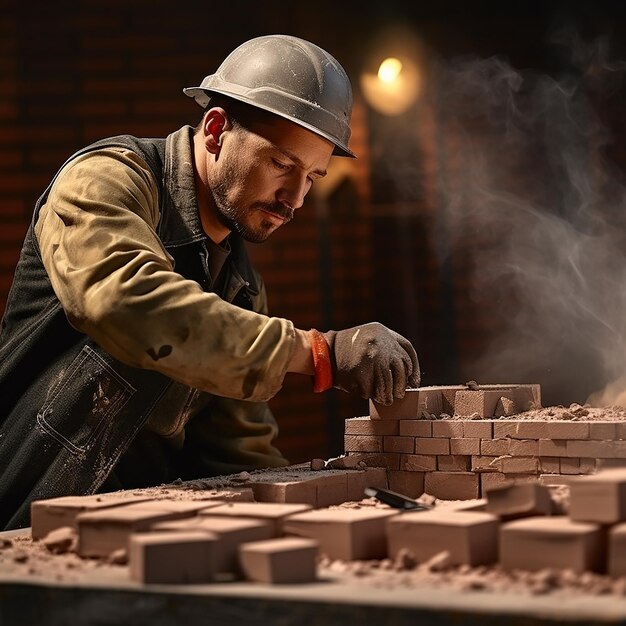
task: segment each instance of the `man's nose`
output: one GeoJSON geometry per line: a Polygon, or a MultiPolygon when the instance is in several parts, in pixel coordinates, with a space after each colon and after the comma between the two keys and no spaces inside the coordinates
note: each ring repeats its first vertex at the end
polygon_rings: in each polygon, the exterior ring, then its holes
{"type": "Polygon", "coordinates": [[[307,183],[307,179],[305,175],[304,177],[293,177],[280,188],[277,194],[278,201],[289,208],[294,209],[298,209],[303,205],[305,197],[309,187],[307,183]]]}

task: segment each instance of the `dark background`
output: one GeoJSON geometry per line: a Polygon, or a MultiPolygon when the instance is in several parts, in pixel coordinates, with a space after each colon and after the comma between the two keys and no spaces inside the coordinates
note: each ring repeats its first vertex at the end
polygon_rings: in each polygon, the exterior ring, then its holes
{"type": "MultiPolygon", "coordinates": [[[[622,296],[604,299],[605,293],[622,285],[622,175],[626,161],[622,67],[625,24],[619,2],[385,2],[376,4],[328,2],[170,2],[111,0],[104,2],[3,2],[0,25],[0,305],[2,311],[34,203],[64,159],[92,140],[119,133],[159,137],[199,120],[200,108],[182,94],[182,87],[199,84],[235,46],[252,37],[273,33],[293,34],[313,41],[337,57],[351,76],[355,93],[352,146],[359,160],[335,163],[327,184],[309,199],[294,221],[262,246],[251,246],[251,253],[267,284],[272,314],[291,319],[299,328],[343,328],[376,319],[408,337],[418,349],[425,384],[454,384],[474,378],[482,382],[541,382],[546,405],[579,402],[620,374],[622,296]],[[593,171],[594,209],[615,236],[610,271],[603,260],[583,271],[585,288],[608,272],[615,281],[587,295],[609,313],[611,334],[581,331],[595,314],[563,317],[553,309],[541,310],[543,282],[536,276],[521,287],[502,241],[513,231],[518,249],[530,222],[490,221],[496,213],[480,213],[477,208],[503,206],[507,216],[528,214],[512,198],[572,224],[568,192],[579,187],[561,168],[561,148],[573,148],[584,180],[593,171]],[[394,27],[412,35],[424,81],[419,99],[411,109],[394,119],[376,112],[364,100],[359,80],[394,27]],[[562,95],[566,90],[573,109],[545,103],[543,93],[562,95]],[[512,91],[500,87],[512,73],[532,77],[512,91]],[[486,196],[481,176],[497,181],[498,194],[486,196]],[[618,348],[607,366],[605,344],[618,348]],[[486,291],[477,276],[495,280],[486,291]],[[525,331],[520,333],[510,321],[522,319],[525,331]],[[516,120],[513,134],[506,120],[516,120]],[[531,339],[528,327],[539,329],[531,339]]],[[[280,446],[293,462],[342,453],[343,419],[368,413],[367,402],[336,392],[312,395],[310,382],[293,377],[271,404],[281,425],[280,446]]],[[[588,203],[572,232],[598,235],[597,221],[590,225],[588,203]]],[[[550,277],[563,259],[560,252],[538,262],[550,277]]],[[[556,239],[537,246],[579,250],[578,242],[556,239]]],[[[564,294],[568,297],[577,290],[564,279],[564,294]]],[[[595,258],[585,247],[581,259],[595,258]]],[[[539,259],[530,248],[527,258],[539,259]]]]}

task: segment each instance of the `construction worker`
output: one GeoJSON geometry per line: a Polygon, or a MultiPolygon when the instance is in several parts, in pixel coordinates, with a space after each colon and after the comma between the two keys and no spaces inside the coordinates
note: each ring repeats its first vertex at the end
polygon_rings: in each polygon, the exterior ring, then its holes
{"type": "Polygon", "coordinates": [[[293,218],[313,183],[325,175],[332,155],[354,157],[348,146],[352,96],[350,81],[340,64],[319,46],[295,37],[278,35],[255,38],[238,46],[200,86],[184,89],[205,111],[197,128],[186,126],[160,140],[121,136],[100,140],[69,157],[37,202],[15,274],[0,333],[0,528],[27,527],[31,500],[156,485],[180,478],[189,479],[289,464],[273,444],[278,428],[266,402],[280,390],[288,371],[312,377],[315,392],[337,388],[388,404],[404,395],[405,388],[419,385],[419,366],[415,351],[408,340],[377,322],[338,331],[299,330],[288,320],[268,315],[264,284],[246,256],[245,241],[261,242],[293,218]]]}

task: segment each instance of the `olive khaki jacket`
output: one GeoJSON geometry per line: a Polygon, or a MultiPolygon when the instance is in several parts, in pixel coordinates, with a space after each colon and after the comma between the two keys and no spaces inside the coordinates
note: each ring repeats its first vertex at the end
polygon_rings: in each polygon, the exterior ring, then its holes
{"type": "Polygon", "coordinates": [[[273,445],[278,429],[266,402],[280,390],[296,342],[291,321],[268,316],[264,284],[249,262],[242,239],[231,233],[230,248],[223,270],[220,295],[211,292],[216,277],[210,275],[210,249],[198,215],[193,168],[193,128],[186,126],[163,139],[111,138],[86,147],[67,161],[37,203],[17,267],[0,332],[0,527],[13,528],[28,525],[30,502],[35,499],[159,483],[179,478],[188,479],[263,467],[287,465],[287,461],[273,445]]]}

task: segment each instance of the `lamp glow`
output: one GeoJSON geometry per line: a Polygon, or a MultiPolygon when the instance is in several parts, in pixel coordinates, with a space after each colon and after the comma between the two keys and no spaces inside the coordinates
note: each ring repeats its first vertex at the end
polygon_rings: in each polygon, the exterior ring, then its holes
{"type": "Polygon", "coordinates": [[[391,56],[386,58],[379,64],[377,72],[365,72],[361,74],[360,81],[363,94],[368,104],[381,113],[392,116],[399,115],[408,110],[415,102],[418,97],[420,89],[420,75],[417,65],[412,59],[407,57],[400,58],[391,56]]]}
{"type": "Polygon", "coordinates": [[[378,71],[378,79],[385,83],[391,83],[397,79],[401,72],[403,67],[402,62],[396,58],[386,58],[381,64],[378,71]]]}

